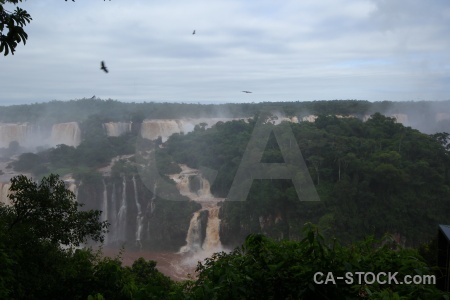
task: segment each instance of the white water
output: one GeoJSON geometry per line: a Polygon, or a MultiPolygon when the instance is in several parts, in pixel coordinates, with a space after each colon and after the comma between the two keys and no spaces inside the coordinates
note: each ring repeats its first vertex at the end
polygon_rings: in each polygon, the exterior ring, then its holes
{"type": "Polygon", "coordinates": [[[199,170],[189,168],[185,165],[180,165],[183,172],[169,176],[175,181],[181,194],[187,196],[192,200],[201,204],[202,208],[194,213],[190,221],[188,232],[186,238],[186,244],[180,248],[179,253],[184,255],[180,263],[187,268],[191,268],[201,261],[217,252],[225,251],[222,246],[220,239],[220,223],[219,214],[220,208],[217,204],[224,199],[218,198],[214,198],[210,191],[210,184],[201,174],[199,170]],[[208,215],[206,226],[206,235],[202,243],[201,239],[202,227],[200,216],[203,211],[207,211],[208,215]],[[189,180],[194,177],[200,182],[198,190],[191,191],[189,180]]]}
{"type": "Polygon", "coordinates": [[[210,200],[215,199],[210,191],[210,186],[209,181],[202,177],[200,171],[195,169],[192,169],[182,163],[179,167],[183,170],[178,174],[169,175],[169,177],[176,182],[177,188],[181,195],[185,196],[196,202],[201,202],[204,200],[210,200]],[[192,191],[190,181],[195,177],[200,183],[200,187],[197,191],[192,191]]]}
{"type": "Polygon", "coordinates": [[[113,185],[111,197],[111,203],[112,209],[111,207],[112,214],[110,214],[111,218],[110,222],[111,226],[110,232],[113,232],[111,241],[116,242],[118,238],[118,228],[116,212],[117,212],[117,206],[116,191],[116,187],[114,182],[113,185]]]}
{"type": "Polygon", "coordinates": [[[247,118],[197,118],[195,119],[186,118],[182,119],[148,119],[143,121],[141,127],[141,131],[140,133],[142,137],[147,139],[154,140],[161,136],[163,142],[165,142],[172,134],[177,133],[185,133],[192,132],[196,125],[200,125],[202,123],[206,124],[205,128],[209,128],[215,124],[219,122],[228,122],[228,121],[245,119],[247,118]]]}
{"type": "Polygon", "coordinates": [[[186,245],[182,247],[179,251],[181,253],[186,253],[188,252],[195,253],[202,250],[201,239],[200,241],[201,235],[201,228],[200,215],[200,211],[196,211],[191,219],[189,228],[186,239],[186,245]]]}
{"type": "Polygon", "coordinates": [[[81,143],[81,131],[77,122],[71,122],[67,123],[61,123],[52,125],[51,138],[51,143],[53,147],[59,144],[63,144],[76,147],[81,143]]]}
{"type": "Polygon", "coordinates": [[[136,244],[141,248],[142,248],[141,239],[142,230],[143,226],[143,216],[140,203],[139,202],[138,198],[136,181],[134,175],[132,179],[133,183],[134,191],[134,196],[137,210],[136,223],[136,244]]]}
{"type": "Polygon", "coordinates": [[[126,133],[131,132],[131,127],[132,123],[130,122],[109,122],[103,124],[104,128],[106,132],[107,136],[116,137],[120,136],[126,133]]]}
{"type": "Polygon", "coordinates": [[[121,206],[119,210],[118,217],[118,227],[117,229],[119,234],[118,239],[122,241],[126,241],[126,229],[127,211],[126,190],[126,179],[124,175],[123,179],[122,188],[122,193],[121,206]]]}
{"type": "Polygon", "coordinates": [[[220,209],[217,205],[208,209],[209,214],[208,216],[208,220],[206,232],[206,236],[202,247],[205,252],[209,253],[214,253],[212,252],[222,251],[222,245],[220,241],[220,226],[219,211],[220,209]]]}
{"type": "Polygon", "coordinates": [[[11,185],[10,183],[0,183],[0,203],[3,203],[7,205],[11,205],[11,202],[9,198],[8,199],[9,189],[11,185]]]}
{"type": "Polygon", "coordinates": [[[18,123],[20,124],[12,123],[0,123],[0,147],[8,147],[10,143],[14,141],[18,142],[22,146],[29,146],[34,135],[36,135],[32,133],[35,132],[35,128],[31,125],[27,123],[18,123]]]}

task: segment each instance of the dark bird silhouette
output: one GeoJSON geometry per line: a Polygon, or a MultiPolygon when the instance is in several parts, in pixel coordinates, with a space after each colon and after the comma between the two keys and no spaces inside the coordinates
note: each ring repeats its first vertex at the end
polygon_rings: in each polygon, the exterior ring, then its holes
{"type": "Polygon", "coordinates": [[[192,34],[194,35],[196,33],[195,29],[192,34]]]}
{"type": "Polygon", "coordinates": [[[95,99],[95,95],[90,98],[91,99],[95,99]]]}
{"type": "Polygon", "coordinates": [[[250,91],[243,91],[241,92],[248,93],[253,93],[250,91]]]}
{"type": "MultiPolygon", "coordinates": [[[[74,2],[75,2],[75,0],[71,0],[74,2]]],[[[65,0],[66,2],[68,1],[66,0],[65,0]]]]}
{"type": "Polygon", "coordinates": [[[104,61],[101,61],[101,68],[100,69],[104,71],[106,72],[104,73],[108,73],[108,70],[105,65],[104,61]]]}

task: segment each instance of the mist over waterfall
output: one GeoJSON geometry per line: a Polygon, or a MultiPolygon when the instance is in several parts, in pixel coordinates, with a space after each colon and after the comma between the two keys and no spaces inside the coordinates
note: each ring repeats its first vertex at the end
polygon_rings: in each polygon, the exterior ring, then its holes
{"type": "Polygon", "coordinates": [[[67,123],[58,123],[54,124],[50,127],[27,123],[0,123],[0,147],[8,147],[11,142],[17,142],[22,147],[30,149],[40,146],[55,146],[61,144],[65,144],[69,146],[78,146],[81,142],[81,131],[78,122],[69,122],[67,123]]]}
{"type": "Polygon", "coordinates": [[[24,146],[28,146],[32,144],[32,139],[39,136],[39,129],[37,126],[33,126],[27,123],[19,124],[10,124],[0,123],[0,147],[8,147],[11,142],[15,141],[24,146]]]}
{"type": "Polygon", "coordinates": [[[141,126],[141,136],[146,139],[153,140],[157,139],[158,137],[162,137],[163,141],[166,141],[168,137],[175,133],[184,132],[180,120],[144,120],[141,126]]]}
{"type": "Polygon", "coordinates": [[[167,141],[167,140],[172,134],[179,133],[185,133],[192,132],[196,126],[200,126],[201,124],[207,128],[209,128],[215,124],[219,122],[225,122],[234,120],[238,120],[240,118],[199,118],[195,119],[186,118],[182,119],[152,119],[144,120],[141,125],[141,132],[140,130],[141,137],[151,140],[154,140],[161,136],[163,142],[167,141]]]}
{"type": "Polygon", "coordinates": [[[109,123],[104,123],[103,125],[105,129],[107,136],[116,137],[120,136],[129,132],[131,132],[132,126],[132,122],[107,122],[109,123]]]}
{"type": "Polygon", "coordinates": [[[70,122],[67,123],[54,124],[51,131],[51,141],[52,145],[64,144],[70,146],[78,146],[81,142],[81,131],[77,122],[70,122]]]}

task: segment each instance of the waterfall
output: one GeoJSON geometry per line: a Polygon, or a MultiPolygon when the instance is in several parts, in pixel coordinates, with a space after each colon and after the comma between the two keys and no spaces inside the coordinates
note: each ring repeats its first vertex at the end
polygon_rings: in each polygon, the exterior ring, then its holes
{"type": "Polygon", "coordinates": [[[103,181],[103,188],[104,186],[103,195],[102,211],[102,215],[101,220],[103,221],[107,221],[108,217],[107,215],[108,213],[107,197],[107,193],[106,184],[104,180],[103,181]]]}
{"type": "Polygon", "coordinates": [[[193,131],[196,125],[203,123],[209,128],[218,122],[225,122],[235,120],[247,119],[245,118],[201,118],[191,119],[187,118],[185,119],[147,119],[142,122],[141,127],[141,131],[140,133],[142,137],[147,139],[154,140],[161,136],[163,142],[165,142],[172,134],[177,133],[187,133],[193,131]]]}
{"type": "Polygon", "coordinates": [[[11,202],[8,196],[9,192],[9,189],[11,185],[10,183],[0,183],[0,203],[3,203],[7,205],[11,205],[11,202]]]}
{"type": "Polygon", "coordinates": [[[143,215],[141,210],[141,206],[138,199],[137,188],[135,177],[134,175],[132,179],[133,183],[134,191],[134,196],[137,210],[136,225],[136,244],[138,244],[140,248],[142,247],[141,240],[141,236],[143,224],[143,215]]]}
{"type": "Polygon", "coordinates": [[[112,233],[112,241],[117,241],[117,235],[118,227],[116,213],[117,215],[117,204],[116,187],[114,182],[111,196],[111,208],[110,219],[111,217],[110,223],[111,228],[110,232],[112,233]]]}
{"type": "Polygon", "coordinates": [[[188,252],[195,253],[202,249],[201,244],[201,228],[200,215],[200,211],[196,211],[191,219],[186,239],[186,245],[182,247],[179,251],[180,253],[184,253],[188,252]]]}
{"type": "MultiPolygon", "coordinates": [[[[103,183],[104,189],[103,194],[102,213],[101,220],[104,221],[108,221],[108,211],[107,194],[107,190],[105,181],[103,179],[103,183]]],[[[104,243],[107,244],[108,242],[108,236],[109,235],[105,234],[105,239],[104,243]]]]}
{"type": "Polygon", "coordinates": [[[196,192],[199,197],[206,198],[213,198],[213,196],[210,191],[210,185],[209,181],[204,178],[200,175],[198,175],[198,178],[200,185],[199,189],[196,192]]]}
{"type": "Polygon", "coordinates": [[[155,204],[156,196],[157,184],[155,180],[154,187],[154,192],[150,202],[150,212],[152,215],[155,209],[155,204]]]}
{"type": "Polygon", "coordinates": [[[71,122],[67,123],[54,124],[52,127],[51,136],[51,141],[52,145],[64,144],[70,146],[75,146],[75,147],[79,145],[81,141],[81,132],[79,126],[77,122],[71,122]]]}
{"type": "Polygon", "coordinates": [[[126,192],[126,179],[124,175],[123,177],[122,190],[122,195],[121,206],[119,210],[118,217],[118,231],[119,235],[118,238],[122,241],[126,241],[126,229],[127,213],[126,192]]]}
{"type": "Polygon", "coordinates": [[[78,199],[78,192],[83,183],[81,180],[77,186],[76,181],[70,174],[69,176],[62,177],[68,189],[74,194],[75,198],[74,200],[77,201],[78,199]]]}
{"type": "Polygon", "coordinates": [[[181,127],[181,123],[177,120],[157,119],[159,120],[144,120],[141,125],[141,136],[147,139],[154,140],[161,136],[163,142],[167,140],[169,136],[175,133],[179,133],[183,132],[183,128],[181,127]]]}
{"type": "Polygon", "coordinates": [[[174,174],[169,176],[177,183],[177,187],[181,194],[187,196],[192,200],[201,204],[201,209],[195,212],[190,222],[186,240],[186,245],[180,248],[179,253],[190,253],[195,255],[190,258],[200,259],[204,258],[212,254],[213,252],[222,251],[222,245],[220,239],[220,223],[219,214],[220,208],[217,204],[224,199],[214,198],[210,191],[210,184],[208,180],[204,178],[199,170],[192,169],[184,165],[180,165],[182,172],[179,174],[174,174]],[[202,233],[201,212],[208,211],[208,219],[206,223],[206,236],[202,242],[202,233]]]}
{"type": "Polygon", "coordinates": [[[107,136],[116,137],[120,136],[126,133],[131,132],[132,123],[130,122],[107,122],[109,123],[104,123],[103,126],[106,132],[107,136]]]}
{"type": "Polygon", "coordinates": [[[27,123],[22,124],[6,123],[0,123],[0,147],[8,147],[11,142],[16,141],[22,146],[32,144],[29,140],[36,136],[35,130],[35,128],[27,123]]]}
{"type": "Polygon", "coordinates": [[[155,204],[157,189],[157,184],[156,181],[154,184],[154,188],[152,192],[153,193],[152,197],[148,203],[146,208],[147,222],[147,236],[150,236],[150,218],[153,213],[155,209],[155,204]]]}
{"type": "Polygon", "coordinates": [[[206,231],[206,236],[202,247],[205,251],[210,252],[214,252],[221,251],[222,247],[220,239],[220,224],[219,213],[220,207],[216,206],[209,209],[208,219],[206,231]]]}

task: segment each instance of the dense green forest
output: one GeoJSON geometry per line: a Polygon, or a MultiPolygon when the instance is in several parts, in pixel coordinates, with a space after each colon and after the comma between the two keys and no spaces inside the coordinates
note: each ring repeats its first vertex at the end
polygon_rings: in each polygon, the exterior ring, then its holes
{"type": "MultiPolygon", "coordinates": [[[[255,180],[245,202],[221,202],[221,243],[235,251],[215,255],[198,267],[198,277],[184,282],[174,282],[156,269],[156,263],[140,259],[132,266],[124,267],[119,258],[103,258],[99,252],[69,247],[89,236],[100,239],[102,226],[98,219],[100,211],[84,210],[86,217],[79,217],[72,209],[68,214],[60,209],[51,210],[55,215],[41,215],[42,207],[49,208],[55,203],[45,201],[54,190],[48,186],[59,182],[51,175],[73,173],[78,180],[89,182],[101,181],[101,175],[95,170],[110,163],[112,157],[128,154],[129,160],[120,160],[113,166],[111,176],[136,175],[139,155],[136,150],[138,143],[156,151],[156,160],[161,177],[179,171],[177,165],[182,163],[194,168],[209,168],[218,172],[210,191],[217,197],[226,198],[258,119],[275,120],[276,116],[255,113],[254,118],[245,121],[219,122],[210,129],[198,125],[192,133],[172,135],[167,141],[141,141],[138,125],[128,134],[118,137],[107,137],[101,123],[111,120],[99,114],[87,116],[81,124],[83,139],[79,147],[61,145],[35,153],[22,153],[12,167],[18,171],[30,171],[44,181],[40,187],[20,176],[11,190],[17,192],[17,208],[0,205],[0,261],[3,267],[0,271],[0,298],[15,299],[43,298],[90,299],[321,299],[448,299],[431,284],[404,285],[390,284],[373,285],[340,283],[327,285],[316,284],[313,280],[315,271],[324,270],[341,274],[358,271],[375,272],[399,271],[400,275],[441,274],[434,266],[436,252],[426,244],[435,237],[438,224],[448,224],[449,199],[449,134],[445,132],[426,134],[399,123],[376,112],[366,123],[356,118],[343,118],[322,114],[313,122],[265,124],[270,131],[276,127],[293,133],[320,199],[318,203],[299,201],[291,180],[255,180]],[[58,212],[70,217],[66,224],[58,221],[58,212]],[[427,262],[413,249],[420,247],[427,262]],[[69,248],[60,247],[63,238],[69,248]],[[79,235],[67,236],[64,232],[72,232],[79,235]],[[33,192],[24,195],[21,189],[33,192]],[[43,218],[56,222],[42,222],[43,218]],[[31,253],[23,249],[35,249],[31,253]]],[[[271,133],[261,163],[281,163],[283,159],[276,136],[271,133]]],[[[170,203],[162,211],[176,214],[181,206],[170,203]]],[[[63,198],[73,199],[58,185],[63,198]]],[[[183,208],[193,212],[199,208],[189,205],[183,208]]]]}
{"type": "MultiPolygon", "coordinates": [[[[222,225],[221,239],[226,244],[241,243],[247,234],[261,231],[260,216],[267,220],[266,233],[275,238],[299,239],[299,229],[306,221],[312,221],[320,225],[327,237],[337,236],[344,241],[358,240],[369,233],[379,237],[387,232],[398,235],[407,245],[416,245],[429,239],[435,234],[437,224],[449,222],[449,172],[448,133],[428,135],[395,122],[394,119],[375,114],[366,123],[354,118],[339,118],[332,116],[320,116],[315,123],[304,122],[297,124],[284,122],[278,126],[286,126],[293,132],[321,200],[315,203],[299,201],[290,180],[255,180],[246,201],[237,203],[224,201],[221,213],[222,225]]],[[[170,154],[176,162],[186,164],[194,168],[206,167],[219,171],[211,190],[218,197],[226,197],[253,129],[254,122],[234,121],[226,123],[219,123],[211,130],[197,130],[189,134],[172,136],[161,151],[170,154]]],[[[268,143],[262,161],[276,163],[282,160],[276,140],[273,135],[268,143]]]]}
{"type": "Polygon", "coordinates": [[[38,184],[21,175],[12,179],[12,206],[0,205],[0,299],[211,299],[438,299],[448,299],[449,295],[436,288],[434,276],[441,276],[439,270],[428,265],[415,249],[404,248],[387,235],[381,241],[370,237],[343,247],[337,240],[327,243],[313,224],[306,224],[303,231],[305,237],[300,241],[275,241],[259,234],[249,235],[241,246],[229,253],[218,252],[197,267],[197,277],[177,283],[157,271],[155,262],[138,259],[129,267],[121,265],[120,255],[114,258],[102,257],[100,252],[89,248],[77,249],[76,246],[90,238],[101,241],[107,223],[99,222],[100,210],[78,211],[79,204],[74,201],[74,194],[65,188],[64,182],[54,175],[45,178],[38,184]],[[384,274],[376,283],[372,278],[358,279],[357,272],[370,272],[377,274],[395,273],[394,281],[384,274]],[[416,281],[409,285],[413,277],[416,281]],[[341,275],[345,280],[338,280],[341,275]]]}
{"type": "MultiPolygon", "coordinates": [[[[322,115],[314,122],[289,123],[284,122],[277,126],[292,130],[321,201],[315,203],[299,201],[291,180],[254,180],[251,190],[246,200],[238,203],[224,201],[221,211],[221,240],[225,245],[238,246],[249,233],[261,232],[277,239],[300,239],[299,231],[305,222],[311,221],[319,225],[327,237],[338,237],[344,242],[360,239],[369,234],[379,237],[388,232],[396,235],[408,245],[416,246],[430,239],[435,232],[437,224],[450,222],[446,213],[450,207],[449,170],[450,164],[447,144],[450,136],[445,132],[428,135],[398,123],[393,119],[377,113],[365,122],[355,118],[340,118],[322,115]]],[[[179,171],[177,164],[185,164],[193,168],[207,167],[218,172],[210,191],[217,197],[226,198],[255,125],[255,118],[248,121],[220,122],[209,129],[199,126],[193,132],[186,134],[175,134],[161,147],[156,147],[162,141],[148,142],[148,146],[156,148],[158,168],[161,176],[179,171]]],[[[65,174],[71,172],[77,179],[90,181],[97,176],[96,168],[108,164],[114,156],[126,154],[133,155],[128,162],[118,161],[113,168],[113,174],[138,174],[136,167],[136,143],[139,138],[137,131],[118,137],[107,137],[101,125],[103,120],[92,116],[81,125],[87,127],[83,142],[77,148],[62,145],[37,153],[24,153],[12,164],[16,171],[31,171],[39,177],[52,173],[65,174]]],[[[274,163],[283,161],[276,139],[272,134],[264,153],[263,162],[274,163]]]]}

